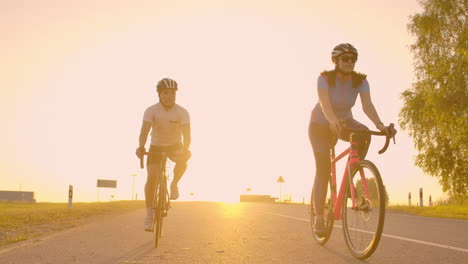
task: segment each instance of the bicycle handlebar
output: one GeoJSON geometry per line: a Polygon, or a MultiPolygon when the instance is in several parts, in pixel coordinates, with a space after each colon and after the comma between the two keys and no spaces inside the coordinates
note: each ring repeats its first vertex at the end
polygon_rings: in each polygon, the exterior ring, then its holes
{"type": "Polygon", "coordinates": [[[392,139],[393,137],[394,144],[396,144],[395,137],[396,132],[395,130],[394,129],[394,124],[392,123],[388,126],[392,131],[395,131],[395,132],[393,135],[388,135],[384,132],[378,131],[365,131],[359,130],[347,129],[352,133],[357,133],[373,135],[382,136],[386,136],[386,140],[384,145],[382,149],[378,151],[379,154],[383,154],[387,149],[389,145],[391,137],[392,139]]]}
{"type": "Polygon", "coordinates": [[[145,155],[149,155],[149,152],[143,152],[145,153],[141,153],[143,154],[140,159],[140,166],[142,170],[144,167],[144,157],[145,155]]]}

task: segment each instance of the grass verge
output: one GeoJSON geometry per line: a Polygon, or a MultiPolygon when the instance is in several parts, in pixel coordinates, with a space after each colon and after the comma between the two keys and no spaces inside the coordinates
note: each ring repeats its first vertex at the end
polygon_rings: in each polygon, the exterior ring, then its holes
{"type": "Polygon", "coordinates": [[[468,206],[462,205],[449,204],[447,205],[441,205],[429,207],[405,206],[390,206],[386,209],[393,210],[408,213],[421,216],[433,217],[446,218],[450,218],[468,220],[468,206]]]}
{"type": "Polygon", "coordinates": [[[79,225],[84,222],[91,216],[108,214],[115,212],[124,212],[137,209],[144,208],[144,201],[117,201],[115,202],[89,203],[74,203],[72,208],[68,209],[68,204],[64,203],[27,203],[5,202],[0,202],[0,246],[2,246],[36,237],[45,234],[79,225]]]}
{"type": "MultiPolygon", "coordinates": [[[[468,220],[468,206],[466,203],[462,205],[456,204],[446,204],[428,207],[408,206],[392,205],[385,208],[388,210],[407,213],[420,216],[432,217],[447,218],[468,220]]],[[[276,204],[297,204],[299,205],[303,203],[296,203],[276,202],[276,204]]]]}

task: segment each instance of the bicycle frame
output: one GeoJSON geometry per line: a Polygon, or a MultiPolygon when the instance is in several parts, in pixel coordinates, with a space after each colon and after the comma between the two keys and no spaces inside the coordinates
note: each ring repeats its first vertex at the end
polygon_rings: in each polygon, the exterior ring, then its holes
{"type": "MultiPolygon", "coordinates": [[[[357,150],[357,142],[351,142],[351,146],[346,149],[340,154],[336,158],[334,147],[332,147],[331,160],[331,198],[333,199],[334,209],[334,220],[341,220],[342,216],[341,213],[343,198],[348,184],[350,185],[350,189],[352,201],[352,208],[356,208],[356,199],[355,194],[354,183],[350,180],[351,174],[351,169],[355,163],[359,162],[360,160],[357,150]],[[340,160],[348,155],[348,158],[342,180],[338,196],[336,194],[336,188],[337,184],[336,179],[336,163],[340,160]]],[[[363,170],[360,171],[360,176],[362,180],[365,194],[368,200],[369,196],[367,185],[367,182],[363,170]]]]}
{"type": "Polygon", "coordinates": [[[152,205],[153,211],[157,206],[156,201],[159,194],[159,191],[157,187],[163,184],[164,182],[164,188],[166,188],[164,191],[167,197],[168,204],[170,202],[169,197],[169,195],[167,189],[167,180],[168,180],[166,172],[167,157],[167,153],[165,152],[161,152],[160,171],[160,172],[156,181],[152,205]]]}
{"type": "MultiPolygon", "coordinates": [[[[168,157],[166,152],[161,152],[160,171],[158,177],[155,182],[155,188],[152,201],[152,208],[153,210],[157,209],[157,203],[156,205],[158,194],[159,196],[159,190],[158,186],[160,186],[164,182],[164,186],[165,190],[164,190],[166,198],[166,203],[164,206],[163,210],[167,211],[170,207],[170,200],[169,193],[167,189],[167,185],[168,177],[166,172],[166,168],[167,162],[168,157]]],[[[143,170],[144,166],[144,157],[140,157],[140,166],[143,170]]],[[[142,156],[151,154],[147,152],[144,152],[142,156]]]]}

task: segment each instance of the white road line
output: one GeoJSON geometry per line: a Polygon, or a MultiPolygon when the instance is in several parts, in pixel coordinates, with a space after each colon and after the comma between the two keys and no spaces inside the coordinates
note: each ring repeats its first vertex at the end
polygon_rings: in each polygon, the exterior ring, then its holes
{"type": "MultiPolygon", "coordinates": [[[[385,234],[382,234],[383,237],[386,237],[415,243],[432,246],[441,248],[454,250],[466,253],[468,253],[468,249],[460,248],[447,245],[440,244],[419,240],[413,239],[397,236],[385,234]]],[[[283,217],[297,220],[309,222],[309,219],[294,217],[291,216],[274,213],[268,212],[264,212],[268,214],[269,214],[283,217]]],[[[335,224],[334,227],[342,228],[342,226],[338,225],[335,224]]],[[[357,230],[363,232],[367,232],[369,231],[359,230],[357,230]]]]}
{"type": "Polygon", "coordinates": [[[279,214],[268,212],[264,212],[266,213],[279,216],[287,218],[291,218],[292,219],[304,221],[309,222],[309,219],[299,218],[286,215],[279,214]]]}

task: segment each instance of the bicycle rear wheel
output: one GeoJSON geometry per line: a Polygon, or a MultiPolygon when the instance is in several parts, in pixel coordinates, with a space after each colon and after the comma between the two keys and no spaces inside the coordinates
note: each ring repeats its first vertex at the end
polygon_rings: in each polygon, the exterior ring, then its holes
{"type": "Polygon", "coordinates": [[[354,205],[351,196],[351,185],[348,186],[344,196],[342,211],[343,221],[343,230],[346,244],[353,256],[359,259],[364,259],[372,255],[379,243],[383,229],[385,214],[386,195],[379,171],[372,162],[365,160],[356,164],[351,174],[353,183],[355,196],[354,205]]]}
{"type": "Polygon", "coordinates": [[[309,208],[310,226],[312,231],[312,235],[318,244],[323,245],[328,241],[331,235],[333,229],[334,219],[333,209],[334,211],[333,199],[331,198],[332,192],[331,192],[330,180],[327,185],[327,189],[330,189],[327,193],[326,200],[325,198],[324,212],[326,235],[323,237],[317,236],[314,231],[315,218],[316,212],[315,214],[314,195],[314,186],[312,189],[309,208]]]}

